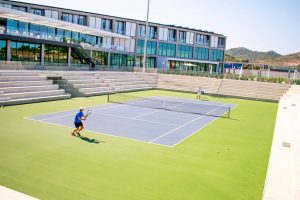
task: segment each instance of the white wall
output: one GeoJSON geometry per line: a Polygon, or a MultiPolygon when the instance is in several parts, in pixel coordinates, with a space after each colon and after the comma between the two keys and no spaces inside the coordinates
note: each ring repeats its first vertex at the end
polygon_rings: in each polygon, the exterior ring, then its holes
{"type": "Polygon", "coordinates": [[[211,47],[218,47],[218,37],[214,36],[212,36],[210,37],[211,47]]]}
{"type": "Polygon", "coordinates": [[[134,23],[126,22],[126,35],[128,36],[135,37],[136,31],[136,24],[134,23]]]}
{"type": "Polygon", "coordinates": [[[169,29],[160,27],[158,28],[159,40],[162,40],[167,41],[168,39],[168,30],[169,29]]]}

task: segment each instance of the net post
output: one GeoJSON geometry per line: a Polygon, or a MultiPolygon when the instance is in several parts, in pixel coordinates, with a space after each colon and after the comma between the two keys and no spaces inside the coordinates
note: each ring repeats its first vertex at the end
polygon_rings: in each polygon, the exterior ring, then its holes
{"type": "Polygon", "coordinates": [[[228,116],[229,119],[230,117],[231,107],[229,107],[228,116]]]}
{"type": "Polygon", "coordinates": [[[110,102],[110,93],[108,91],[107,96],[107,102],[110,102]]]}

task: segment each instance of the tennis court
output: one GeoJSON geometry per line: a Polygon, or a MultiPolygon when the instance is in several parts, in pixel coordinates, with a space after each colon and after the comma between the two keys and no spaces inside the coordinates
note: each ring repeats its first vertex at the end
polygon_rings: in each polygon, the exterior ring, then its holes
{"type": "MultiPolygon", "coordinates": [[[[149,98],[127,95],[129,94],[112,94],[108,96],[109,104],[89,108],[93,112],[84,123],[86,130],[93,132],[149,143],[171,147],[176,145],[195,133],[199,130],[220,117],[230,118],[230,111],[235,105],[209,101],[195,100],[165,96],[156,96],[149,98]]],[[[61,112],[42,115],[29,117],[28,119],[61,126],[74,128],[73,119],[78,110],[70,110],[61,112]]]]}

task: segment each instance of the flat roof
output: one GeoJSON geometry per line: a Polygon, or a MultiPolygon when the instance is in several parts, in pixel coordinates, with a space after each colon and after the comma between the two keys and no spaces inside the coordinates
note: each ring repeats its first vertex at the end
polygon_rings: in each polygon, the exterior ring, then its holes
{"type": "MultiPolygon", "coordinates": [[[[109,15],[97,13],[90,12],[88,11],[82,11],[70,9],[68,9],[60,7],[50,6],[39,4],[30,3],[17,1],[9,0],[2,0],[5,2],[13,2],[17,3],[30,5],[37,6],[42,6],[55,9],[62,9],[71,11],[75,12],[79,12],[87,14],[97,15],[101,15],[105,17],[110,17],[117,18],[125,20],[130,20],[142,23],[145,23],[145,21],[121,17],[109,15]]],[[[158,23],[152,22],[148,22],[151,24],[155,25],[166,26],[174,28],[178,28],[185,29],[192,31],[196,31],[204,33],[211,34],[219,36],[226,37],[224,35],[208,31],[199,29],[186,27],[182,26],[172,25],[158,23]]]]}

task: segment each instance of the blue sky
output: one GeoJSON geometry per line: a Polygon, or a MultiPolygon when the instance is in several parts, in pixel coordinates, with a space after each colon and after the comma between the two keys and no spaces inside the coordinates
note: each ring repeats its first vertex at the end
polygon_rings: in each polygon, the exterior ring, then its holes
{"type": "MultiPolygon", "coordinates": [[[[227,49],[237,47],[246,47],[252,50],[263,51],[275,50],[277,53],[286,54],[300,52],[300,0],[151,0],[150,11],[150,21],[167,24],[172,24],[211,31],[227,36],[227,49]]],[[[82,1],[70,0],[23,0],[26,2],[53,6],[73,9],[136,19],[145,20],[146,16],[146,12],[147,0],[86,0],[82,1]]]]}

